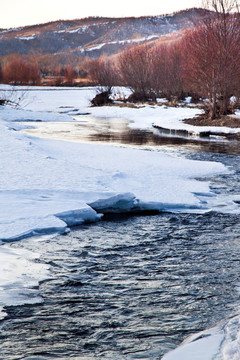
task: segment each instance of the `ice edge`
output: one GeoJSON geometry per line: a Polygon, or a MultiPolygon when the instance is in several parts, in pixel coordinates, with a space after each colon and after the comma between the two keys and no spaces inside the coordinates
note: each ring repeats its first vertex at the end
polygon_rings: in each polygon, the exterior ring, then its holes
{"type": "MultiPolygon", "coordinates": [[[[45,216],[33,218],[29,217],[25,229],[8,236],[0,235],[0,241],[5,242],[11,242],[34,236],[54,234],[63,234],[69,231],[72,227],[81,225],[85,223],[91,223],[99,221],[106,214],[132,214],[139,215],[148,213],[175,212],[175,213],[180,211],[188,213],[197,211],[202,213],[209,211],[204,202],[200,200],[199,205],[193,205],[156,202],[151,201],[147,202],[142,201],[136,197],[133,193],[123,193],[97,200],[87,204],[85,207],[77,209],[69,210],[45,216]]],[[[14,222],[26,222],[25,218],[20,219],[15,219],[14,222]]]]}

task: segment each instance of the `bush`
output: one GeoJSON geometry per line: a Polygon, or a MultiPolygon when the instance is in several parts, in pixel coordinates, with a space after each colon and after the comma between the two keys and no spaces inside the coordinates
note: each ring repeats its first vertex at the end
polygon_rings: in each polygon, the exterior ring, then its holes
{"type": "Polygon", "coordinates": [[[133,92],[127,99],[128,102],[136,103],[141,102],[156,101],[156,97],[154,93],[144,94],[140,92],[133,92]]]}
{"type": "Polygon", "coordinates": [[[112,103],[113,101],[110,99],[111,91],[105,91],[98,94],[91,100],[91,104],[94,106],[101,106],[112,103]]]}

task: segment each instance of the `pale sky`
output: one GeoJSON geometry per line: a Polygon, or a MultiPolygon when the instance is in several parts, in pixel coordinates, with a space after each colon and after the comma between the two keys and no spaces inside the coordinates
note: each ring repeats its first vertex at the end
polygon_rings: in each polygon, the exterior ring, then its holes
{"type": "Polygon", "coordinates": [[[123,17],[129,16],[160,15],[193,7],[201,7],[202,0],[117,0],[0,0],[0,28],[6,28],[37,24],[60,19],[74,19],[92,16],[123,17]]]}

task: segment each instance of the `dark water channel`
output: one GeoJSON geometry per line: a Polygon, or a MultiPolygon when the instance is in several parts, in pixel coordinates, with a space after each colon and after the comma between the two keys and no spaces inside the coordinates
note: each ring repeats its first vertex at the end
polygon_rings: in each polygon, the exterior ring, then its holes
{"type": "Polygon", "coordinates": [[[196,139],[191,137],[169,136],[165,134],[161,134],[159,130],[154,128],[147,130],[136,129],[129,127],[129,120],[118,118],[97,118],[90,115],[80,116],[75,116],[75,122],[62,123],[50,122],[45,123],[39,122],[35,122],[32,127],[30,123],[25,121],[25,125],[31,128],[26,130],[27,133],[35,136],[54,139],[59,139],[67,141],[82,142],[91,142],[114,145],[135,146],[144,148],[155,149],[165,147],[169,147],[181,150],[200,151],[218,153],[235,154],[240,155],[240,150],[239,141],[235,140],[228,140],[223,138],[206,138],[196,139]]]}
{"type": "MultiPolygon", "coordinates": [[[[147,359],[159,360],[163,354],[174,348],[189,335],[215,325],[219,321],[239,312],[240,300],[239,286],[240,276],[240,223],[238,214],[225,214],[212,212],[205,214],[169,214],[165,213],[153,216],[129,217],[117,217],[105,219],[99,223],[86,225],[73,229],[69,234],[46,240],[29,239],[12,244],[13,247],[23,247],[42,254],[41,261],[51,265],[52,278],[41,283],[40,288],[44,300],[42,304],[7,308],[8,316],[2,325],[0,336],[1,345],[0,358],[6,360],[29,359],[77,359],[81,360],[106,359],[116,360],[147,359]]],[[[189,158],[207,160],[220,161],[234,169],[234,173],[221,175],[212,179],[212,188],[229,196],[240,194],[239,176],[240,172],[239,144],[235,142],[211,142],[165,138],[158,138],[162,146],[170,145],[189,158]]],[[[141,140],[144,147],[146,140],[141,140]]]]}

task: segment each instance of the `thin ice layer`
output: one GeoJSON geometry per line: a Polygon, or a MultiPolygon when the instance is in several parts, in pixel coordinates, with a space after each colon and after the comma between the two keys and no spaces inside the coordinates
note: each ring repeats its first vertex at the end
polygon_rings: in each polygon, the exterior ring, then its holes
{"type": "Polygon", "coordinates": [[[3,308],[6,305],[19,305],[31,303],[38,303],[42,301],[38,288],[39,281],[46,279],[49,275],[49,267],[48,265],[33,261],[40,256],[24,249],[14,249],[5,245],[0,247],[0,312],[0,316],[3,318],[6,314],[3,308]]]}

